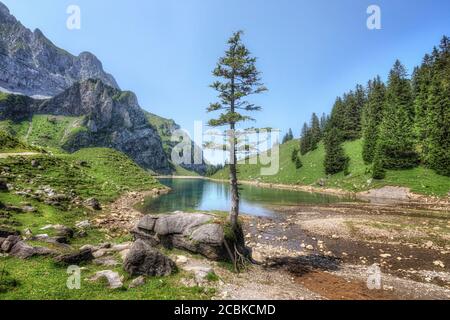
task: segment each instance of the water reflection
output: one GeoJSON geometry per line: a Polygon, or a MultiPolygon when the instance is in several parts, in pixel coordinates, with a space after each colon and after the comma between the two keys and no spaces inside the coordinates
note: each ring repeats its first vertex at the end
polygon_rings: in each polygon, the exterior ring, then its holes
{"type": "MultiPolygon", "coordinates": [[[[172,192],[155,199],[151,198],[147,199],[144,204],[144,211],[150,213],[164,213],[176,211],[191,211],[195,210],[208,211],[229,211],[230,205],[230,193],[228,184],[199,179],[160,179],[161,183],[171,188],[172,192]]],[[[276,214],[270,207],[276,205],[293,205],[303,203],[320,204],[341,202],[342,199],[334,196],[286,190],[270,189],[247,185],[241,187],[241,213],[250,215],[263,216],[272,216],[276,214]]]]}

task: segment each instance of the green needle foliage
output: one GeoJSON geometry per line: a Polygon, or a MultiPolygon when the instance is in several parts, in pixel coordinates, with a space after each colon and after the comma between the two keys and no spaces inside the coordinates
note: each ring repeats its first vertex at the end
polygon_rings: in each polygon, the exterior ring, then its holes
{"type": "Polygon", "coordinates": [[[364,110],[363,121],[363,158],[366,164],[372,163],[374,158],[379,132],[379,126],[382,120],[384,109],[386,90],[386,88],[379,76],[372,81],[369,82],[368,88],[368,100],[364,110]]]}
{"type": "Polygon", "coordinates": [[[378,163],[382,163],[383,168],[388,169],[402,169],[413,168],[419,164],[419,159],[415,147],[415,139],[413,127],[414,122],[414,112],[411,85],[404,67],[397,59],[389,76],[388,85],[386,95],[386,103],[378,141],[378,150],[375,156],[382,158],[374,160],[378,163]]]}
{"type": "Polygon", "coordinates": [[[248,152],[249,146],[239,146],[240,141],[236,130],[239,123],[254,119],[246,113],[261,110],[261,107],[246,100],[249,96],[265,92],[268,89],[261,83],[260,74],[256,67],[256,58],[251,56],[250,52],[242,42],[241,38],[243,34],[242,30],[234,33],[228,41],[229,48],[226,51],[224,56],[220,58],[213,72],[214,77],[219,78],[210,86],[218,92],[219,102],[213,103],[207,108],[207,112],[220,112],[219,116],[209,121],[209,126],[216,127],[226,126],[230,127],[226,135],[228,139],[228,147],[230,158],[230,179],[232,200],[230,214],[230,220],[232,228],[238,233],[239,228],[238,222],[239,208],[239,193],[237,173],[237,151],[242,150],[248,152]]]}

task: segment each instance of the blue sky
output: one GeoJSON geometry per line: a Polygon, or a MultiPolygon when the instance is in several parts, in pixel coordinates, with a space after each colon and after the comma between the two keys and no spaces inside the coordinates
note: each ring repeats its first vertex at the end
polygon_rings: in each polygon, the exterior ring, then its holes
{"type": "Polygon", "coordinates": [[[113,74],[121,87],[136,93],[143,108],[159,115],[174,119],[186,129],[193,130],[194,120],[208,120],[205,109],[209,103],[215,101],[215,92],[207,86],[213,81],[211,73],[219,56],[223,53],[227,39],[233,31],[241,29],[246,32],[244,41],[258,59],[258,66],[270,91],[254,100],[265,108],[257,117],[257,126],[278,128],[284,131],[291,127],[298,137],[302,123],[309,120],[311,113],[329,112],[336,97],[359,83],[363,84],[378,74],[385,78],[395,59],[399,58],[410,70],[420,62],[424,54],[437,45],[444,34],[450,35],[450,1],[445,0],[274,0],[98,0],[2,0],[20,21],[30,29],[39,28],[57,45],[75,54],[90,50],[102,61],[106,71],[113,74]],[[380,5],[382,14],[382,30],[371,30],[366,27],[367,7],[372,4],[380,5]],[[68,30],[66,9],[71,3],[81,7],[81,30],[68,30]]]}

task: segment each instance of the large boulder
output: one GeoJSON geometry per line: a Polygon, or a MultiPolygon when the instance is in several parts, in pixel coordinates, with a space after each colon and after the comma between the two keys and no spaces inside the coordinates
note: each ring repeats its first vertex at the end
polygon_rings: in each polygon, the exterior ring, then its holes
{"type": "Polygon", "coordinates": [[[12,248],[10,252],[10,255],[14,256],[21,259],[27,259],[36,256],[42,256],[51,255],[55,253],[53,250],[47,248],[41,247],[34,247],[29,245],[22,241],[18,241],[12,248]]]}
{"type": "Polygon", "coordinates": [[[13,235],[9,236],[5,239],[1,241],[1,248],[0,246],[1,251],[6,252],[4,253],[9,253],[16,243],[17,243],[22,240],[21,239],[19,236],[18,236],[13,235]]]}
{"type": "Polygon", "coordinates": [[[209,214],[197,213],[175,213],[168,215],[147,215],[140,220],[132,231],[135,239],[140,239],[153,246],[161,245],[168,249],[177,248],[200,254],[212,260],[228,260],[229,257],[225,247],[225,234],[222,225],[215,221],[215,216],[209,214]]]}
{"type": "Polygon", "coordinates": [[[142,240],[137,240],[132,246],[124,262],[124,268],[130,275],[135,276],[145,275],[146,276],[167,276],[171,274],[176,270],[176,266],[174,262],[149,244],[142,240]]]}
{"type": "Polygon", "coordinates": [[[9,254],[18,258],[25,259],[35,256],[49,255],[54,254],[54,251],[47,248],[41,247],[34,247],[29,245],[23,241],[19,236],[12,235],[5,238],[0,237],[0,252],[9,253],[9,254]]]}

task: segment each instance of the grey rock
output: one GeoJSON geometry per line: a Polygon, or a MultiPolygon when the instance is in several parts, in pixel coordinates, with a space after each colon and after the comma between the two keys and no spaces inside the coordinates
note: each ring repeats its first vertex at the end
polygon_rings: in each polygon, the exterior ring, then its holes
{"type": "Polygon", "coordinates": [[[156,221],[155,225],[154,230],[158,235],[163,236],[174,234],[183,234],[187,235],[191,233],[191,230],[208,222],[212,220],[211,216],[204,214],[194,214],[179,213],[177,214],[162,216],[156,221]]]}
{"type": "Polygon", "coordinates": [[[21,238],[19,236],[11,235],[12,236],[8,236],[2,243],[0,248],[2,252],[8,253],[10,252],[14,245],[20,241],[21,241],[21,238]]]}
{"type": "Polygon", "coordinates": [[[85,229],[91,227],[91,223],[87,220],[79,222],[75,225],[75,227],[81,229],[85,229]]]}
{"type": "Polygon", "coordinates": [[[213,216],[207,214],[197,213],[183,213],[181,212],[168,215],[148,216],[143,217],[132,231],[135,239],[139,239],[144,241],[151,246],[157,246],[161,245],[168,249],[177,248],[200,254],[212,260],[228,260],[229,258],[225,246],[225,239],[223,227],[219,224],[213,223],[213,216]]]}
{"type": "Polygon", "coordinates": [[[84,203],[87,207],[97,211],[102,210],[102,208],[100,202],[95,198],[88,198],[84,203]]]}
{"type": "Polygon", "coordinates": [[[77,265],[84,262],[88,262],[93,260],[94,258],[90,249],[84,249],[86,250],[81,250],[73,253],[61,255],[55,258],[55,262],[59,264],[66,265],[77,265]]]}
{"type": "Polygon", "coordinates": [[[104,278],[108,281],[110,290],[111,289],[117,289],[123,287],[123,283],[121,278],[119,274],[110,270],[103,270],[105,271],[100,271],[95,274],[95,275],[88,280],[93,281],[97,281],[104,278]]]}
{"type": "Polygon", "coordinates": [[[27,259],[36,256],[40,256],[51,255],[55,253],[54,251],[47,248],[41,247],[34,247],[29,245],[22,241],[18,241],[12,248],[10,252],[11,255],[21,259],[27,259]]]}
{"type": "Polygon", "coordinates": [[[213,274],[215,272],[214,271],[211,267],[207,265],[203,265],[196,263],[191,263],[193,264],[189,264],[182,267],[183,270],[194,273],[196,284],[201,285],[206,282],[206,279],[209,274],[213,274]]]}
{"type": "Polygon", "coordinates": [[[139,277],[135,279],[130,283],[129,288],[134,288],[139,287],[145,285],[145,277],[141,276],[139,276],[139,277]]]}
{"type": "Polygon", "coordinates": [[[89,79],[99,79],[110,86],[118,88],[117,83],[112,76],[104,72],[101,62],[92,53],[84,52],[77,56],[71,54],[57,47],[37,29],[33,32],[26,28],[10,14],[8,8],[0,2],[0,86],[5,91],[23,94],[29,96],[43,97],[54,96],[79,81],[89,79]]]}
{"type": "Polygon", "coordinates": [[[195,242],[214,245],[221,245],[224,240],[224,231],[222,226],[218,224],[208,224],[199,227],[193,231],[191,235],[191,239],[195,242]]]}
{"type": "Polygon", "coordinates": [[[37,209],[32,206],[28,205],[26,205],[22,207],[22,211],[26,213],[32,213],[37,212],[37,209]]]}
{"type": "MultiPolygon", "coordinates": [[[[68,152],[74,152],[86,147],[98,147],[113,148],[126,154],[142,167],[164,174],[171,173],[171,168],[160,137],[157,131],[150,124],[139,104],[134,93],[121,91],[111,87],[98,80],[89,79],[75,84],[53,98],[45,100],[34,100],[30,98],[25,99],[23,108],[18,110],[16,104],[0,101],[0,120],[11,119],[23,119],[35,114],[47,114],[65,116],[84,117],[79,124],[79,128],[85,128],[70,136],[61,147],[68,152]]],[[[43,190],[49,196],[48,192],[43,190]]]]}
{"type": "Polygon", "coordinates": [[[112,267],[119,265],[121,265],[121,263],[117,261],[117,260],[112,257],[105,257],[101,258],[98,258],[93,260],[93,263],[97,265],[101,265],[105,266],[112,267]]]}
{"type": "Polygon", "coordinates": [[[143,275],[152,276],[167,276],[171,274],[175,271],[176,267],[175,263],[173,261],[145,242],[141,240],[137,240],[132,246],[124,262],[124,268],[130,275],[135,276],[143,275]]]}

